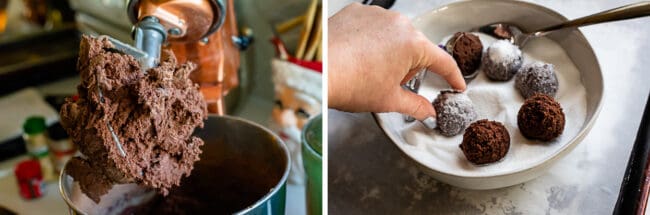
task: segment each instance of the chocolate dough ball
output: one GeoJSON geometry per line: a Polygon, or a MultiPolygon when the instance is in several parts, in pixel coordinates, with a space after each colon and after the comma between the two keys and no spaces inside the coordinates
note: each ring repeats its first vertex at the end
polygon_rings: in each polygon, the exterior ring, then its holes
{"type": "Polygon", "coordinates": [[[532,96],[536,93],[540,93],[545,94],[549,96],[554,97],[558,89],[559,84],[554,70],[554,65],[542,62],[536,62],[531,64],[525,65],[520,68],[516,77],[515,83],[516,87],[524,98],[528,98],[532,96]]]}
{"type": "Polygon", "coordinates": [[[483,70],[489,79],[497,81],[507,81],[513,78],[522,65],[522,54],[519,48],[506,40],[498,40],[489,46],[486,52],[483,56],[482,65],[483,70]]]}
{"type": "Polygon", "coordinates": [[[451,54],[456,61],[458,66],[462,73],[465,78],[472,78],[476,76],[476,71],[479,67],[481,63],[481,58],[483,50],[483,47],[479,37],[471,33],[465,32],[458,32],[447,42],[446,47],[447,51],[451,54]]]}
{"type": "Polygon", "coordinates": [[[548,95],[537,93],[525,101],[518,113],[517,122],[519,129],[524,136],[530,139],[538,139],[544,141],[552,140],[562,134],[565,124],[565,117],[561,105],[548,95]]]}
{"type": "Polygon", "coordinates": [[[471,124],[465,131],[462,142],[459,146],[468,160],[475,164],[483,164],[492,163],[501,160],[506,155],[509,150],[510,144],[510,137],[508,132],[502,123],[494,121],[489,121],[486,119],[482,119],[471,124]]]}
{"type": "Polygon", "coordinates": [[[467,95],[464,94],[457,91],[448,90],[444,91],[441,91],[433,103],[437,116],[437,127],[440,131],[440,133],[446,136],[454,136],[462,132],[477,116],[474,106],[472,102],[467,95]]]}

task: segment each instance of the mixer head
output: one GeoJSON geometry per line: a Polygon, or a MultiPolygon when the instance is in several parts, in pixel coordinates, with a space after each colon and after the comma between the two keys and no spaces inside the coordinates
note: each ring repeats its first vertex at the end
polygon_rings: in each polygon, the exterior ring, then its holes
{"type": "Polygon", "coordinates": [[[237,74],[239,63],[239,54],[237,45],[245,44],[246,40],[242,40],[236,36],[236,24],[233,13],[226,16],[226,11],[234,12],[233,0],[228,0],[228,4],[223,3],[227,0],[129,0],[127,6],[127,13],[130,20],[134,25],[133,31],[136,48],[146,52],[148,57],[144,61],[145,70],[158,64],[161,48],[164,43],[164,48],[172,51],[180,62],[190,61],[197,64],[197,68],[190,77],[194,82],[199,84],[208,104],[208,110],[213,113],[224,114],[225,110],[224,96],[233,88],[237,86],[238,82],[237,74]],[[225,25],[222,32],[222,25],[225,25]]]}
{"type": "Polygon", "coordinates": [[[213,33],[222,25],[225,18],[225,11],[223,3],[219,0],[129,0],[127,7],[129,18],[134,25],[133,31],[133,35],[135,42],[135,48],[141,50],[147,55],[139,59],[145,71],[158,65],[159,61],[162,44],[168,41],[173,42],[195,42],[203,39],[207,39],[209,35],[213,33]]]}
{"type": "Polygon", "coordinates": [[[168,40],[174,42],[195,42],[200,40],[206,38],[219,29],[225,20],[226,10],[222,0],[130,0],[127,5],[128,15],[131,22],[136,25],[147,17],[153,17],[157,18],[162,26],[168,34],[168,40]]]}

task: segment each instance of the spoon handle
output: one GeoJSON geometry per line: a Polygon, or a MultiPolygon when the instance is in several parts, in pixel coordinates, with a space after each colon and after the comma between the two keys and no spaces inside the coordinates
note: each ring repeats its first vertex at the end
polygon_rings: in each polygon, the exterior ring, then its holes
{"type": "Polygon", "coordinates": [[[606,22],[623,20],[628,19],[636,18],[650,15],[650,1],[645,1],[636,3],[623,6],[587,16],[569,21],[556,25],[544,28],[533,32],[533,34],[539,36],[544,35],[549,32],[565,28],[577,27],[584,26],[606,22]]]}

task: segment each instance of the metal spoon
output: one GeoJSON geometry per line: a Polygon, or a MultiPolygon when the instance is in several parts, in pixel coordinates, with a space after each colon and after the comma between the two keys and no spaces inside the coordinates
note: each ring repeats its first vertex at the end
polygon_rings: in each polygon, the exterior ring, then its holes
{"type": "MultiPolygon", "coordinates": [[[[421,84],[421,80],[423,80],[426,75],[427,71],[423,70],[419,72],[410,80],[403,86],[402,87],[412,92],[417,94],[419,90],[421,84]]],[[[411,122],[416,121],[414,117],[408,115],[404,115],[404,120],[407,122],[411,122]]]]}
{"type": "Polygon", "coordinates": [[[509,40],[512,43],[522,48],[530,39],[544,36],[554,31],[567,28],[572,28],[613,21],[623,20],[647,16],[650,16],[650,1],[644,1],[608,10],[598,13],[547,27],[532,31],[523,31],[516,25],[509,23],[495,23],[487,25],[471,30],[471,32],[481,32],[497,38],[509,40]]]}
{"type": "MultiPolygon", "coordinates": [[[[425,77],[428,72],[425,68],[419,72],[410,80],[404,85],[402,87],[405,89],[417,94],[419,90],[421,83],[421,82],[425,77]]],[[[436,121],[436,117],[428,117],[420,122],[428,128],[431,129],[435,129],[437,125],[436,121]]],[[[403,115],[405,121],[408,123],[412,122],[416,120],[414,117],[407,115],[403,115]]]]}

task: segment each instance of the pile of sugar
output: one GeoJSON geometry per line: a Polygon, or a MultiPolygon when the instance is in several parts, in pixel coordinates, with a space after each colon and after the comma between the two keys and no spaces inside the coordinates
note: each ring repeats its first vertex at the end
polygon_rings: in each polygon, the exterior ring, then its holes
{"type": "MultiPolygon", "coordinates": [[[[537,164],[556,154],[577,135],[585,122],[587,110],[586,91],[581,81],[579,71],[561,47],[552,40],[545,38],[539,38],[529,42],[524,50],[524,65],[531,63],[538,60],[554,64],[559,84],[559,89],[556,95],[556,99],[562,106],[567,119],[563,135],[550,142],[542,142],[526,139],[520,132],[517,126],[517,114],[524,100],[514,86],[514,80],[503,82],[490,81],[481,70],[478,76],[468,84],[466,92],[474,104],[478,115],[478,119],[496,120],[504,124],[511,137],[511,146],[509,152],[501,161],[487,165],[479,166],[474,165],[467,161],[459,147],[463,137],[462,133],[452,137],[445,137],[436,130],[429,130],[420,123],[416,122],[409,123],[404,121],[402,115],[398,113],[380,113],[378,119],[381,123],[389,126],[385,126],[387,133],[397,140],[396,144],[409,155],[424,165],[445,173],[462,176],[476,177],[507,173],[520,170],[537,164]]],[[[434,75],[428,75],[422,84],[419,94],[433,101],[440,91],[448,89],[448,85],[441,77],[434,75]]],[[[478,34],[485,48],[496,40],[483,34],[478,34]]],[[[440,43],[445,44],[446,40],[440,43]]]]}
{"type": "Polygon", "coordinates": [[[516,46],[505,40],[498,40],[490,45],[488,44],[484,44],[484,47],[489,45],[490,54],[489,57],[493,62],[504,64],[509,64],[515,61],[521,53],[520,49],[516,46]]]}

